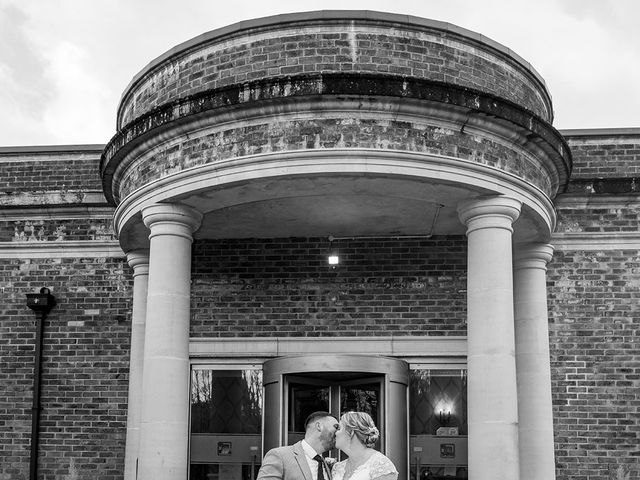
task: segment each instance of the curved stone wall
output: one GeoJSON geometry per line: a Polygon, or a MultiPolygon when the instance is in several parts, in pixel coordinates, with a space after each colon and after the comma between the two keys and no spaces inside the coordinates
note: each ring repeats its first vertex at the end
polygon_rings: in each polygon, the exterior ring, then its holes
{"type": "MultiPolygon", "coordinates": [[[[241,23],[202,35],[170,51],[153,62],[134,79],[123,96],[118,115],[118,131],[103,151],[101,170],[105,195],[112,204],[121,206],[123,226],[131,220],[144,202],[169,201],[177,194],[183,203],[203,189],[220,192],[232,176],[219,173],[232,161],[246,162],[242,182],[260,182],[267,162],[272,162],[274,175],[295,175],[301,179],[312,173],[311,163],[292,174],[288,162],[304,162],[319,151],[330,152],[335,161],[348,151],[362,156],[334,171],[330,161],[319,167],[324,175],[349,175],[362,170],[367,151],[385,152],[391,165],[404,154],[420,154],[415,161],[434,166],[422,183],[432,185],[458,183],[467,196],[496,193],[495,184],[506,186],[500,191],[523,194],[546,227],[534,227],[537,232],[552,229],[555,217],[550,201],[566,185],[571,167],[570,152],[562,136],[551,126],[552,108],[547,88],[534,70],[508,49],[477,34],[444,23],[392,14],[343,11],[285,15],[241,23]],[[480,169],[491,181],[481,188],[473,175],[465,173],[455,179],[437,168],[442,161],[455,163],[454,170],[480,169]],[[170,193],[172,183],[186,170],[191,183],[170,193]],[[215,170],[220,174],[201,182],[194,180],[215,170]]],[[[204,214],[218,208],[212,196],[209,204],[198,204],[204,214]]],[[[412,174],[398,168],[388,175],[402,176],[412,182],[412,174]]],[[[448,197],[449,214],[454,216],[456,198],[448,197]]],[[[530,225],[542,225],[532,217],[530,225]]],[[[245,198],[247,204],[258,200],[245,198]]]]}
{"type": "Polygon", "coordinates": [[[551,100],[543,81],[529,65],[506,48],[479,35],[449,24],[407,16],[369,12],[316,12],[279,16],[248,22],[210,32],[178,46],[153,62],[134,79],[123,96],[118,115],[118,129],[152,110],[169,102],[205,91],[267,78],[294,76],[302,74],[344,72],[386,74],[435,81],[471,89],[507,100],[523,107],[548,122],[552,122],[551,100]]]}
{"type": "Polygon", "coordinates": [[[327,118],[282,118],[265,120],[245,125],[231,127],[224,124],[190,134],[188,138],[177,136],[139,157],[137,161],[128,166],[126,175],[122,175],[118,190],[121,198],[125,198],[140,186],[190,168],[202,166],[234,158],[260,154],[318,149],[403,150],[440,156],[453,157],[488,166],[510,173],[540,187],[550,197],[558,186],[557,179],[552,184],[553,174],[543,170],[535,159],[516,148],[497,139],[479,139],[472,135],[461,133],[457,129],[434,125],[426,121],[417,119],[403,121],[377,117],[373,112],[370,116],[331,116],[327,118]]]}

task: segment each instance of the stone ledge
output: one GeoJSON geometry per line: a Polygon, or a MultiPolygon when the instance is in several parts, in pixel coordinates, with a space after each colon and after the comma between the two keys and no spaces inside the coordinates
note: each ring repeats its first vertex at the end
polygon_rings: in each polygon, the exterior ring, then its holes
{"type": "Polygon", "coordinates": [[[514,125],[525,131],[530,142],[543,145],[557,156],[560,179],[567,179],[571,166],[571,153],[563,137],[549,124],[531,112],[509,101],[474,90],[445,83],[428,80],[403,78],[399,76],[338,73],[340,74],[315,74],[264,80],[206,91],[159,107],[131,122],[115,135],[107,145],[101,158],[100,170],[106,195],[112,196],[111,182],[120,158],[127,154],[133,144],[155,135],[160,135],[172,125],[221,109],[242,105],[300,100],[305,97],[350,98],[387,98],[409,99],[446,105],[467,111],[468,116],[478,115],[514,125]]]}
{"type": "Polygon", "coordinates": [[[119,258],[126,257],[117,240],[111,240],[107,241],[69,241],[47,242],[0,242],[0,259],[23,259],[62,258],[92,258],[96,257],[101,258],[107,257],[119,258]]]}
{"type": "Polygon", "coordinates": [[[571,250],[602,251],[621,250],[640,250],[640,233],[636,232],[595,233],[589,233],[578,232],[574,233],[554,233],[550,242],[556,250],[562,250],[564,251],[571,250]]]}
{"type": "Polygon", "coordinates": [[[571,180],[567,186],[565,193],[570,194],[575,194],[579,193],[588,195],[593,194],[599,195],[604,194],[623,194],[636,193],[640,194],[640,177],[628,177],[626,178],[606,178],[577,180],[571,180]]]}
{"type": "Polygon", "coordinates": [[[53,209],[59,206],[65,208],[71,205],[94,206],[108,206],[104,194],[100,191],[91,191],[69,190],[67,191],[50,191],[32,192],[0,193],[0,208],[37,207],[39,211],[53,209]]]}
{"type": "Polygon", "coordinates": [[[235,359],[256,357],[264,359],[286,355],[307,354],[337,354],[349,352],[355,341],[358,345],[358,352],[395,357],[402,357],[408,360],[438,363],[466,363],[467,347],[467,336],[444,336],[424,337],[402,336],[379,337],[351,336],[323,337],[314,336],[293,338],[285,337],[250,337],[228,338],[191,338],[189,349],[191,358],[208,358],[230,357],[235,359]]]}

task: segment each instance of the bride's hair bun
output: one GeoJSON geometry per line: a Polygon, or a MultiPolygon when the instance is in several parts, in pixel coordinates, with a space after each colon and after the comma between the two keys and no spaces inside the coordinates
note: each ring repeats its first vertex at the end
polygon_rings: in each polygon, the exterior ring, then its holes
{"type": "Polygon", "coordinates": [[[353,432],[360,442],[364,444],[367,447],[371,448],[376,444],[379,439],[380,435],[379,431],[370,415],[364,412],[346,412],[340,419],[348,432],[353,432]]]}

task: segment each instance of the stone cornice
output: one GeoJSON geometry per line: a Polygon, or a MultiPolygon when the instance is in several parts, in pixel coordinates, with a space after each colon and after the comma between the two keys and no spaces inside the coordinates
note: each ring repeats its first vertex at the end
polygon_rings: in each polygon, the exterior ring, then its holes
{"type": "Polygon", "coordinates": [[[114,208],[108,205],[76,204],[69,204],[49,205],[41,203],[28,206],[22,205],[17,207],[2,205],[0,202],[0,217],[6,221],[13,221],[43,219],[84,219],[107,218],[112,218],[114,213],[114,208]]]}
{"type": "Polygon", "coordinates": [[[117,258],[126,257],[117,240],[108,240],[106,241],[71,241],[49,242],[0,242],[0,258],[5,259],[32,259],[55,258],[101,258],[110,257],[117,258]]]}
{"type": "Polygon", "coordinates": [[[573,232],[569,233],[554,233],[550,242],[554,247],[556,251],[582,250],[591,251],[632,250],[640,250],[640,232],[624,232],[604,233],[600,232],[594,233],[573,232]]]}
{"type": "Polygon", "coordinates": [[[571,194],[562,194],[555,198],[554,202],[557,209],[573,209],[596,208],[613,208],[636,207],[640,206],[640,194],[633,195],[615,194],[586,195],[580,192],[576,192],[571,194]]]}
{"type": "Polygon", "coordinates": [[[543,191],[515,176],[496,168],[456,158],[430,155],[418,152],[385,150],[345,149],[323,149],[298,152],[274,152],[224,160],[201,167],[184,170],[141,187],[119,204],[114,213],[114,228],[121,238],[129,221],[135,223],[140,211],[147,206],[173,198],[179,198],[191,191],[196,191],[215,184],[245,181],[248,174],[264,177],[281,175],[283,168],[289,174],[317,173],[330,169],[366,173],[385,172],[420,177],[437,177],[448,182],[474,185],[480,189],[515,198],[533,210],[544,225],[543,231],[553,231],[556,225],[553,204],[543,191]]]}
{"type": "Polygon", "coordinates": [[[34,207],[38,209],[38,214],[42,215],[42,212],[51,211],[58,208],[68,209],[76,205],[86,209],[90,205],[98,207],[110,208],[106,203],[104,194],[100,191],[78,190],[70,190],[62,191],[57,190],[53,191],[27,192],[21,192],[13,194],[0,193],[0,209],[8,208],[15,209],[15,208],[26,209],[30,207],[34,207]]]}
{"type": "Polygon", "coordinates": [[[372,354],[385,356],[400,357],[407,361],[422,362],[466,364],[467,337],[427,337],[391,336],[389,337],[301,337],[207,338],[191,338],[189,347],[190,357],[194,360],[215,356],[215,358],[252,359],[262,360],[286,355],[309,354],[343,354],[351,352],[353,344],[357,341],[359,354],[372,354]]]}
{"type": "Polygon", "coordinates": [[[563,129],[559,132],[570,142],[575,139],[599,141],[607,139],[611,139],[612,141],[620,137],[624,137],[631,136],[640,137],[640,128],[594,128],[590,129],[563,129]]]}
{"type": "Polygon", "coordinates": [[[106,145],[102,144],[84,144],[76,145],[73,144],[69,145],[42,145],[20,146],[0,146],[0,157],[5,156],[47,155],[56,154],[92,154],[99,155],[106,145]]]}
{"type": "MultiPolygon", "coordinates": [[[[113,188],[113,176],[120,162],[138,145],[152,138],[165,138],[169,131],[184,122],[206,115],[211,112],[248,105],[295,102],[308,98],[356,98],[379,99],[399,98],[398,104],[411,100],[433,104],[443,105],[466,112],[467,120],[460,126],[463,131],[467,123],[473,124],[475,116],[481,117],[484,123],[492,122],[509,125],[511,129],[522,132],[525,142],[534,144],[545,152],[555,165],[562,191],[571,171],[571,153],[563,137],[549,124],[531,112],[509,101],[481,92],[436,81],[380,75],[334,73],[330,74],[314,74],[264,80],[207,91],[159,107],[131,122],[115,135],[107,145],[101,159],[100,168],[105,194],[111,203],[115,203],[113,188]]],[[[238,117],[244,119],[244,115],[238,113],[238,117]]]]}
{"type": "Polygon", "coordinates": [[[595,195],[610,194],[614,195],[623,194],[640,194],[640,177],[618,177],[614,178],[600,178],[578,179],[573,179],[567,184],[566,193],[573,194],[597,194],[595,195]]]}

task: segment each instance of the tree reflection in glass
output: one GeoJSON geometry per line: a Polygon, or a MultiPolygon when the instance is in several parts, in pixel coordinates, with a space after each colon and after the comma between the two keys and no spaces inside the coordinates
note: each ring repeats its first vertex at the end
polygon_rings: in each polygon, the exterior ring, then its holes
{"type": "Polygon", "coordinates": [[[191,433],[222,433],[261,434],[262,396],[262,370],[225,370],[193,369],[191,377],[191,433]]]}

